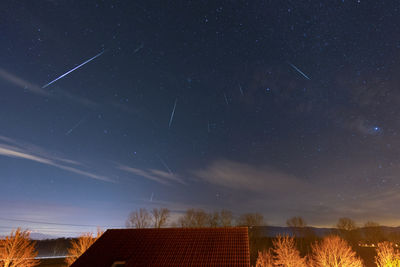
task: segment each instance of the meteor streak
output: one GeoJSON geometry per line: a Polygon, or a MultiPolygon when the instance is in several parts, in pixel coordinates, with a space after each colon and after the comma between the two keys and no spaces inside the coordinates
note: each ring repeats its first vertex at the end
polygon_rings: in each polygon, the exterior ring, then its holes
{"type": "Polygon", "coordinates": [[[228,101],[226,94],[224,92],[224,98],[227,105],[229,104],[228,101]]]}
{"type": "Polygon", "coordinates": [[[72,128],[68,130],[65,134],[68,135],[76,128],[82,123],[83,123],[86,118],[86,116],[84,117],[75,124],[72,128]]]}
{"type": "Polygon", "coordinates": [[[304,77],[309,80],[311,80],[309,77],[298,68],[294,65],[292,63],[288,62],[289,66],[290,64],[292,68],[293,68],[298,72],[304,77]]]}
{"type": "Polygon", "coordinates": [[[242,96],[244,95],[243,90],[241,85],[239,83],[239,89],[242,96]]]}
{"type": "Polygon", "coordinates": [[[172,176],[173,174],[173,173],[169,167],[166,163],[160,156],[156,155],[159,159],[162,164],[168,171],[172,176]]]}
{"type": "Polygon", "coordinates": [[[177,101],[179,99],[176,98],[173,109],[171,115],[169,123],[169,128],[170,128],[172,123],[176,107],[177,101]]]}
{"type": "Polygon", "coordinates": [[[144,46],[144,44],[142,43],[134,50],[133,54],[134,54],[141,50],[144,46]]]}
{"type": "Polygon", "coordinates": [[[48,83],[43,86],[42,85],[42,89],[47,87],[53,83],[66,76],[77,69],[88,63],[94,59],[100,56],[105,52],[103,51],[93,57],[87,60],[81,64],[69,71],[60,76],[54,80],[48,83]]]}

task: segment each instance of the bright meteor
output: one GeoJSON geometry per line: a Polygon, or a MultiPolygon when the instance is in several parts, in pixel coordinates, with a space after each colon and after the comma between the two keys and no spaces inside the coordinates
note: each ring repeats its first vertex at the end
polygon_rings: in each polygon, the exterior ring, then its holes
{"type": "Polygon", "coordinates": [[[96,58],[100,56],[105,52],[103,50],[102,52],[87,60],[81,64],[69,71],[60,76],[54,80],[48,83],[43,86],[42,87],[42,88],[46,88],[47,87],[53,83],[64,77],[77,69],[88,63],[96,58]]]}
{"type": "Polygon", "coordinates": [[[292,63],[288,62],[289,66],[290,64],[292,68],[293,68],[305,78],[309,80],[311,80],[309,77],[298,68],[294,65],[292,63]]]}

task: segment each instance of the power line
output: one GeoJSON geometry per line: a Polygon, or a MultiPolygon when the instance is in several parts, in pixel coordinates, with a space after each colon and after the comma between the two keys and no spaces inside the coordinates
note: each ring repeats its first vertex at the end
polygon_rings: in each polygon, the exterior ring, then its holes
{"type": "Polygon", "coordinates": [[[23,222],[28,223],[44,224],[51,225],[67,226],[78,227],[92,227],[111,228],[126,228],[123,226],[114,226],[98,225],[80,224],[61,223],[53,222],[37,221],[29,220],[17,219],[0,217],[0,220],[7,221],[23,222]]]}
{"type": "MultiPolygon", "coordinates": [[[[26,229],[32,233],[40,233],[44,234],[49,232],[58,233],[83,233],[86,231],[70,230],[65,230],[54,228],[41,228],[29,227],[26,229]]],[[[0,229],[15,230],[16,228],[17,227],[9,226],[0,226],[0,229]]]]}

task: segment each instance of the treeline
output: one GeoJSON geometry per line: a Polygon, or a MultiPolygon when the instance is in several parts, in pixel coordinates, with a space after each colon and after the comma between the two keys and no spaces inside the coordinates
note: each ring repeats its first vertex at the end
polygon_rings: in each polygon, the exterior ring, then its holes
{"type": "Polygon", "coordinates": [[[199,227],[221,227],[242,226],[246,226],[250,227],[255,226],[262,226],[266,225],[262,214],[258,213],[245,213],[236,218],[234,217],[232,212],[228,210],[224,210],[212,212],[207,212],[202,209],[189,209],[175,221],[169,223],[170,216],[171,214],[169,209],[165,208],[155,208],[150,211],[144,208],[137,209],[138,210],[131,212],[126,222],[126,226],[129,228],[158,228],[170,226],[171,227],[184,227],[188,228],[199,227]]]}
{"type": "MultiPolygon", "coordinates": [[[[165,208],[155,208],[149,211],[143,207],[130,213],[126,222],[127,228],[141,228],[182,227],[220,227],[243,226],[254,228],[267,225],[263,215],[259,213],[245,213],[239,216],[235,217],[231,211],[224,209],[220,211],[208,212],[202,209],[188,209],[174,221],[171,221],[171,213],[169,209],[165,208]]],[[[391,232],[385,231],[385,227],[376,222],[368,221],[359,227],[354,220],[346,217],[338,218],[337,223],[332,227],[336,229],[327,234],[335,234],[339,235],[353,245],[357,245],[361,242],[364,244],[372,245],[383,241],[400,242],[400,232],[391,232]]],[[[290,217],[286,222],[286,225],[290,230],[292,234],[298,238],[313,239],[317,238],[317,234],[313,230],[301,216],[290,217]]]]}
{"type": "Polygon", "coordinates": [[[400,242],[400,231],[388,231],[389,228],[383,226],[376,222],[368,221],[359,227],[353,220],[349,218],[344,217],[339,219],[336,225],[340,235],[345,239],[354,244],[362,243],[371,246],[383,241],[400,242]]]}

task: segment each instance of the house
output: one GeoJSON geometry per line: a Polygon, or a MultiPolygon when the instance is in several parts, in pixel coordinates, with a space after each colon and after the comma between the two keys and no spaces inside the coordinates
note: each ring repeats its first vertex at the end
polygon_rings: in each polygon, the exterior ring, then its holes
{"type": "Polygon", "coordinates": [[[108,230],[80,257],[71,265],[74,267],[86,267],[90,266],[103,267],[154,266],[250,266],[249,243],[247,227],[233,227],[231,228],[173,228],[151,229],[112,229],[108,230]]]}

